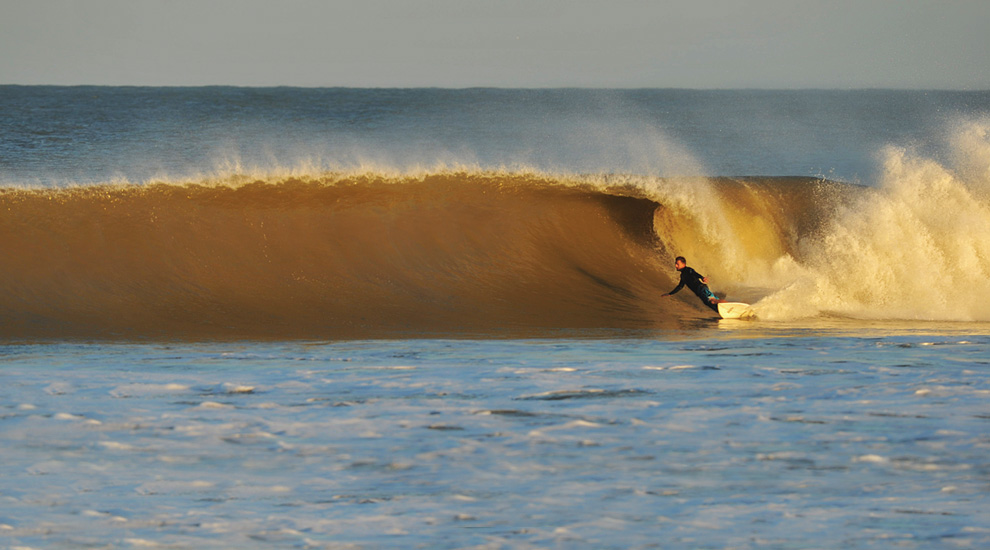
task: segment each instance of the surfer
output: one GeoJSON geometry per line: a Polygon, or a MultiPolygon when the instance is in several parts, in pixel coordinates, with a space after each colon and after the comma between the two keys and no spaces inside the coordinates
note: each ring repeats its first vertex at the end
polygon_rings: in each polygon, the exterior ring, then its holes
{"type": "Polygon", "coordinates": [[[705,305],[717,312],[718,312],[717,304],[725,301],[720,299],[707,287],[707,278],[698,273],[693,268],[687,267],[685,257],[679,256],[675,259],[675,267],[680,273],[680,282],[673,290],[661,297],[667,297],[677,293],[685,286],[692,290],[702,301],[705,305]]]}

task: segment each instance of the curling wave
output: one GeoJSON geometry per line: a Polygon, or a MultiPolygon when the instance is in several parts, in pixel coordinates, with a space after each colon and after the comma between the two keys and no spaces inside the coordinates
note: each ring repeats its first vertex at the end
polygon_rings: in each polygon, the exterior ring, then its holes
{"type": "Polygon", "coordinates": [[[696,255],[694,264],[729,291],[747,276],[747,267],[795,252],[799,238],[820,223],[819,195],[830,185],[807,179],[730,180],[665,180],[614,176],[578,177],[477,171],[395,176],[376,173],[332,174],[135,185],[93,185],[54,189],[6,189],[0,192],[0,238],[6,257],[0,269],[0,330],[4,336],[128,336],[140,335],[341,337],[593,327],[642,328],[669,326],[677,320],[710,315],[687,296],[661,302],[657,297],[676,283],[670,261],[676,254],[696,255]]]}
{"type": "Polygon", "coordinates": [[[460,170],[398,175],[376,172],[241,176],[186,182],[0,189],[0,242],[6,255],[0,267],[0,337],[141,337],[145,336],[350,338],[499,332],[525,334],[571,328],[669,328],[713,315],[688,293],[660,300],[676,284],[672,258],[683,254],[721,296],[752,303],[762,319],[781,320],[820,315],[883,319],[990,320],[984,305],[990,297],[990,186],[988,124],[972,123],[956,133],[958,157],[950,167],[900,148],[887,150],[883,180],[874,188],[810,178],[664,178],[460,170]]]}

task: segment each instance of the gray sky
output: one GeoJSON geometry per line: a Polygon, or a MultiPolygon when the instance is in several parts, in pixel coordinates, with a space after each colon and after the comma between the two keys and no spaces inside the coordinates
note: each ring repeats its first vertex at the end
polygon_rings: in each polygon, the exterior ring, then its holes
{"type": "Polygon", "coordinates": [[[862,87],[990,89],[990,0],[524,0],[0,0],[0,84],[227,85],[509,87],[858,88],[862,87]]]}

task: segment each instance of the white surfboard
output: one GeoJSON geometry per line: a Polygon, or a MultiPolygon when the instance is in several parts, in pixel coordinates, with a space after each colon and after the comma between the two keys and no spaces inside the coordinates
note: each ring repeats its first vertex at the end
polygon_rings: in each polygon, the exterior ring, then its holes
{"type": "Polygon", "coordinates": [[[749,304],[736,302],[725,302],[717,304],[719,315],[724,319],[747,319],[755,317],[755,313],[749,304]]]}

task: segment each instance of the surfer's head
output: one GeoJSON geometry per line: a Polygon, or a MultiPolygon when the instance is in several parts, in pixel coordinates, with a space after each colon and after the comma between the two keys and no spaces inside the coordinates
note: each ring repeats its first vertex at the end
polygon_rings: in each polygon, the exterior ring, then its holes
{"type": "Polygon", "coordinates": [[[686,260],[683,256],[679,256],[675,258],[675,268],[679,271],[686,267],[686,260]]]}

